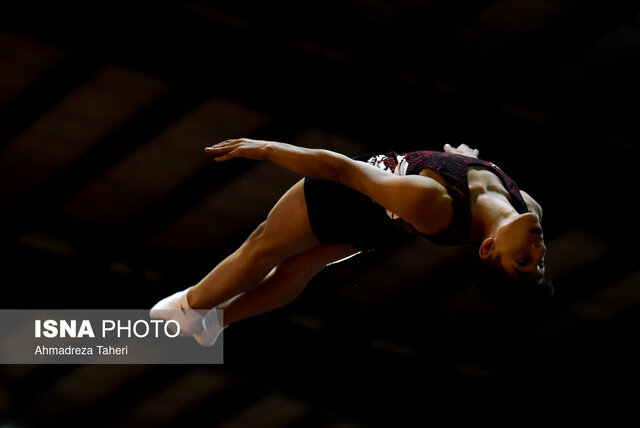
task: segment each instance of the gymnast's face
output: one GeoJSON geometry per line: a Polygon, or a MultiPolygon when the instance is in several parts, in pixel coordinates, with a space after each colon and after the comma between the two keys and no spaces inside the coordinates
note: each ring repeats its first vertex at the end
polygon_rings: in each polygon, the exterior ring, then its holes
{"type": "Polygon", "coordinates": [[[480,256],[486,263],[502,269],[511,277],[518,280],[537,282],[543,277],[545,272],[544,259],[546,249],[543,238],[542,229],[537,215],[530,213],[520,215],[513,220],[496,229],[494,236],[486,239],[480,247],[480,256]]]}

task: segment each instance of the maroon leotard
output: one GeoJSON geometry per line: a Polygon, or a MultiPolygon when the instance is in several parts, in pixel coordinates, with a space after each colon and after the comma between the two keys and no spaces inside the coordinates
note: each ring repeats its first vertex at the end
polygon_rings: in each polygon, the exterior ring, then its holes
{"type": "Polygon", "coordinates": [[[418,236],[432,243],[444,245],[470,243],[471,214],[470,199],[467,177],[468,168],[472,166],[484,167],[495,173],[501,180],[510,196],[510,203],[518,213],[526,213],[528,209],[515,182],[493,163],[475,158],[454,154],[432,151],[418,151],[399,154],[392,152],[382,155],[371,157],[367,162],[399,175],[407,175],[418,174],[424,169],[431,169],[440,175],[445,181],[447,190],[453,201],[454,214],[450,227],[445,231],[436,235],[428,235],[418,232],[413,226],[397,216],[390,217],[396,224],[410,234],[418,236]]]}

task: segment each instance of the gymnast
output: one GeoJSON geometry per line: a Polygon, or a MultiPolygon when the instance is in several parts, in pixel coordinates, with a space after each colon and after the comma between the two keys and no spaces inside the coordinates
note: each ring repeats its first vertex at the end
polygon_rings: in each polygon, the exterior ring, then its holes
{"type": "MultiPolygon", "coordinates": [[[[326,266],[362,252],[399,246],[417,237],[438,245],[476,244],[478,249],[478,259],[489,273],[490,283],[503,285],[499,294],[516,294],[523,290],[536,290],[537,295],[552,296],[553,288],[545,278],[544,258],[546,249],[541,226],[542,212],[541,206],[496,165],[478,158],[478,151],[463,144],[456,148],[446,144],[443,152],[425,151],[363,155],[353,158],[328,150],[304,148],[284,143],[241,138],[228,140],[204,149],[217,162],[228,161],[236,157],[270,161],[303,177],[279,199],[266,218],[237,250],[224,259],[197,284],[160,300],[150,311],[150,317],[156,319],[175,319],[180,325],[180,335],[192,336],[203,346],[213,345],[221,331],[229,324],[282,307],[297,297],[314,275],[326,266]]],[[[490,287],[488,295],[499,288],[490,287]]]]}

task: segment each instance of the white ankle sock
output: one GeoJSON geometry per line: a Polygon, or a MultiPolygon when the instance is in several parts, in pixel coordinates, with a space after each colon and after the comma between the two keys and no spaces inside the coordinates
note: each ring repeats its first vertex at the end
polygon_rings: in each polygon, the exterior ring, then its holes
{"type": "Polygon", "coordinates": [[[225,327],[223,327],[222,320],[222,311],[218,311],[216,308],[213,308],[202,318],[202,328],[193,334],[196,341],[203,346],[211,346],[215,343],[225,327]]]}
{"type": "Polygon", "coordinates": [[[180,326],[180,336],[190,336],[202,329],[203,317],[206,311],[202,310],[194,310],[188,305],[187,293],[190,287],[163,299],[156,303],[150,311],[150,318],[154,319],[173,320],[177,321],[180,326]]]}

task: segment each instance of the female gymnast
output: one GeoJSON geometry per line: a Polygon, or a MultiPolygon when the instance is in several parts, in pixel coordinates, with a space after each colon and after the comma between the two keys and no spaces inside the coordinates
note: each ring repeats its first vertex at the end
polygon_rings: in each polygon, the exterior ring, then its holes
{"type": "Polygon", "coordinates": [[[544,278],[544,257],[546,249],[540,223],[543,214],[540,205],[494,164],[477,158],[479,152],[463,144],[456,148],[445,145],[444,152],[422,151],[398,154],[368,155],[352,158],[327,150],[303,148],[285,143],[244,139],[228,140],[204,149],[218,162],[238,157],[269,161],[305,177],[290,188],[275,205],[266,218],[238,249],[221,262],[197,284],[159,301],[149,312],[152,319],[175,319],[180,325],[180,334],[194,337],[200,345],[211,346],[225,326],[285,305],[297,297],[314,275],[327,265],[364,251],[395,246],[417,237],[442,245],[477,243],[479,259],[498,278],[509,279],[511,289],[548,284],[544,278]]]}

